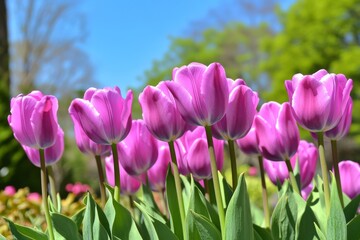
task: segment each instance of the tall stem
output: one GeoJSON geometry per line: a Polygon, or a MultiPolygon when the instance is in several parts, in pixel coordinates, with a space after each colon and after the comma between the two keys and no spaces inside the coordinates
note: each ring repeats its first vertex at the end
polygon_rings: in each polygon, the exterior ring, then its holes
{"type": "Polygon", "coordinates": [[[105,182],[104,178],[104,174],[101,160],[101,156],[99,155],[95,155],[95,158],[97,166],[99,180],[99,184],[101,197],[101,203],[102,207],[104,207],[106,202],[106,196],[104,182],[105,182]]]}
{"type": "Polygon", "coordinates": [[[290,181],[293,188],[295,192],[296,192],[300,195],[301,195],[296,179],[295,179],[293,171],[290,160],[288,159],[285,160],[285,161],[289,174],[290,181]]]}
{"type": "Polygon", "coordinates": [[[165,189],[161,190],[161,202],[163,210],[164,213],[167,219],[169,219],[169,214],[166,198],[165,189]]]}
{"type": "Polygon", "coordinates": [[[210,126],[205,126],[206,133],[208,145],[208,148],[210,156],[211,170],[213,179],[215,195],[218,211],[220,223],[221,230],[223,239],[224,239],[225,233],[225,215],[222,200],[219,181],[218,174],[217,166],[215,156],[214,146],[213,144],[211,128],[210,126]]]}
{"type": "Polygon", "coordinates": [[[234,190],[236,189],[237,185],[237,175],[238,177],[237,170],[236,158],[235,154],[234,141],[232,140],[228,140],[229,151],[231,163],[232,181],[232,186],[234,190]]]}
{"type": "Polygon", "coordinates": [[[265,223],[266,228],[270,228],[270,213],[268,203],[267,187],[266,186],[265,175],[263,163],[263,158],[260,154],[258,157],[259,166],[260,170],[262,188],[263,206],[264,211],[265,223]]]}
{"type": "Polygon", "coordinates": [[[115,143],[111,145],[112,149],[113,158],[114,172],[115,183],[114,192],[114,197],[115,201],[119,202],[120,198],[120,187],[121,189],[120,181],[120,177],[119,162],[117,148],[116,144],[115,143]]]}
{"type": "Polygon", "coordinates": [[[55,179],[54,174],[53,168],[52,166],[48,166],[47,168],[46,166],[50,185],[50,191],[51,197],[54,207],[56,210],[56,211],[60,210],[56,207],[58,207],[57,200],[57,195],[55,179]]]}
{"type": "Polygon", "coordinates": [[[45,214],[46,221],[47,223],[47,227],[49,234],[49,236],[50,240],[54,240],[54,236],[53,227],[50,215],[48,204],[48,200],[47,181],[47,177],[45,161],[44,149],[39,149],[40,158],[41,174],[41,178],[42,198],[42,202],[45,214]]]}
{"type": "Polygon", "coordinates": [[[174,176],[176,190],[177,194],[179,210],[183,233],[183,237],[185,238],[186,234],[185,217],[185,213],[183,200],[182,193],[181,183],[178,169],[177,165],[176,154],[173,141],[169,141],[171,142],[168,142],[169,147],[172,161],[171,164],[174,176]]]}
{"type": "Polygon", "coordinates": [[[326,211],[328,215],[330,212],[330,192],[328,176],[328,171],[326,163],[325,154],[323,137],[323,133],[322,132],[318,132],[320,133],[317,133],[318,139],[318,148],[320,161],[322,173],[324,189],[325,201],[326,211]]]}
{"type": "Polygon", "coordinates": [[[335,176],[337,187],[338,193],[342,208],[344,208],[344,202],[343,198],[341,182],[339,170],[338,164],[339,164],[337,148],[337,141],[335,140],[331,140],[332,155],[334,171],[335,172],[335,176]]]}

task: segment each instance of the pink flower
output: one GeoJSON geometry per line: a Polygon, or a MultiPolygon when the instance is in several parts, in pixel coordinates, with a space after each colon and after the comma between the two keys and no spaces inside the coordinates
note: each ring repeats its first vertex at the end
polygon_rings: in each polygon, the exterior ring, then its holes
{"type": "MultiPolygon", "coordinates": [[[[140,189],[142,182],[140,179],[144,178],[142,176],[137,178],[134,177],[128,174],[123,167],[119,163],[120,179],[120,184],[121,194],[128,195],[133,195],[140,189]]],[[[108,181],[109,185],[114,186],[114,168],[113,157],[109,156],[105,158],[105,165],[107,181],[108,181]]]]}
{"type": "Polygon", "coordinates": [[[285,81],[285,85],[287,90],[291,107],[297,122],[304,128],[313,132],[325,132],[335,127],[339,122],[345,111],[345,109],[350,97],[350,92],[353,86],[353,83],[351,79],[347,80],[343,74],[329,74],[326,70],[322,69],[311,75],[306,75],[298,74],[294,75],[291,81],[289,80],[285,81]]]}
{"type": "Polygon", "coordinates": [[[152,190],[154,191],[161,192],[165,190],[165,185],[167,172],[169,164],[171,160],[170,152],[168,144],[159,141],[158,144],[158,157],[155,163],[147,172],[148,181],[152,190]]]}
{"type": "Polygon", "coordinates": [[[34,91],[27,95],[23,95],[21,94],[16,97],[11,99],[11,113],[8,117],[8,122],[13,132],[15,137],[20,144],[33,148],[40,149],[40,148],[44,149],[50,147],[54,144],[57,135],[58,127],[57,115],[58,103],[56,97],[48,95],[44,95],[39,91],[34,91]]]}
{"type": "Polygon", "coordinates": [[[123,99],[119,88],[115,87],[114,89],[108,88],[101,89],[89,88],[84,95],[84,99],[78,99],[73,100],[69,108],[70,116],[77,121],[89,138],[96,143],[108,145],[115,144],[124,139],[130,131],[132,118],[131,113],[131,107],[133,98],[133,94],[131,90],[129,90],[125,99],[123,99]]]}
{"type": "Polygon", "coordinates": [[[173,95],[178,109],[184,120],[190,124],[199,126],[211,126],[220,120],[225,114],[227,108],[229,95],[225,71],[221,64],[217,63],[211,63],[208,67],[200,63],[192,63],[187,66],[173,69],[173,81],[165,82],[170,91],[173,95]]]}
{"type": "MultiPolygon", "coordinates": [[[[63,130],[59,127],[55,142],[52,146],[47,148],[44,150],[45,158],[45,165],[48,166],[54,164],[58,161],[59,161],[64,151],[64,134],[63,130]]],[[[29,159],[35,166],[40,167],[40,154],[38,150],[33,148],[22,145],[23,148],[25,152],[29,159]]]]}
{"type": "Polygon", "coordinates": [[[360,194],[360,165],[359,163],[348,160],[344,160],[339,163],[339,168],[341,183],[342,189],[343,191],[348,197],[353,198],[360,194]]]}
{"type": "Polygon", "coordinates": [[[236,142],[238,146],[242,152],[248,155],[261,155],[260,151],[259,146],[258,140],[256,136],[256,130],[253,122],[252,126],[247,134],[247,135],[242,138],[237,140],[236,142]]]}
{"type": "Polygon", "coordinates": [[[4,194],[8,195],[6,196],[11,196],[15,195],[16,191],[16,190],[14,186],[6,186],[4,189],[4,194]]]}
{"type": "Polygon", "coordinates": [[[299,135],[299,131],[295,120],[291,112],[291,109],[289,103],[284,103],[281,105],[275,102],[268,102],[263,105],[255,119],[254,126],[255,124],[256,134],[260,151],[264,158],[274,161],[283,161],[292,157],[296,152],[298,148],[300,138],[299,135]]]}
{"type": "Polygon", "coordinates": [[[307,199],[311,193],[313,189],[313,185],[311,184],[308,185],[304,188],[301,190],[301,194],[304,200],[308,200],[307,199]]]}
{"type": "Polygon", "coordinates": [[[157,141],[151,134],[147,128],[142,120],[134,120],[132,123],[132,127],[127,137],[121,142],[117,144],[117,147],[119,155],[119,159],[122,166],[127,172],[129,174],[133,176],[136,175],[140,175],[144,173],[153,166],[156,161],[158,157],[158,145],[157,141]]]}
{"type": "Polygon", "coordinates": [[[72,183],[67,184],[65,188],[66,188],[66,191],[73,193],[75,195],[83,195],[81,194],[85,193],[90,190],[90,187],[88,185],[77,182],[74,184],[70,184],[72,183]]]}
{"type": "Polygon", "coordinates": [[[332,140],[339,140],[346,136],[349,131],[352,119],[352,109],[353,105],[352,100],[350,97],[349,100],[346,106],[344,113],[341,118],[338,124],[332,129],[325,132],[324,135],[328,138],[332,140]]]}
{"type": "Polygon", "coordinates": [[[212,126],[213,136],[218,139],[223,140],[235,140],[244,137],[250,129],[256,113],[256,109],[259,99],[256,93],[246,86],[244,81],[240,79],[235,80],[227,79],[228,83],[229,93],[229,101],[226,113],[224,117],[218,122],[212,126]]]}
{"type": "Polygon", "coordinates": [[[181,116],[176,106],[174,98],[166,86],[165,82],[161,82],[155,87],[151,86],[147,86],[144,90],[139,97],[139,102],[141,106],[143,114],[142,115],[145,123],[150,132],[158,139],[166,142],[173,141],[183,135],[187,129],[187,125],[181,116]]]}
{"type": "Polygon", "coordinates": [[[40,194],[36,192],[32,192],[34,193],[30,193],[27,195],[27,199],[32,202],[40,203],[42,198],[40,194]]]}
{"type": "Polygon", "coordinates": [[[250,166],[248,170],[249,177],[250,176],[257,176],[257,172],[258,172],[256,167],[252,166],[250,166]]]}

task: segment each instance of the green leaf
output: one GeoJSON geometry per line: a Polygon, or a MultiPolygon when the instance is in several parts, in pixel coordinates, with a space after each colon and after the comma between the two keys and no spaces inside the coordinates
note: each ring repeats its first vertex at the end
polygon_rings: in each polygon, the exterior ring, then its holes
{"type": "Polygon", "coordinates": [[[142,186],[143,196],[142,194],[143,201],[147,207],[151,209],[157,213],[161,215],[161,213],[154,199],[152,192],[147,184],[142,186]]]}
{"type": "Polygon", "coordinates": [[[264,214],[263,210],[256,206],[254,203],[250,202],[251,206],[252,220],[253,223],[260,226],[264,226],[265,224],[264,214]]]}
{"type": "Polygon", "coordinates": [[[80,240],[79,233],[76,223],[69,218],[63,215],[56,213],[52,213],[51,216],[54,226],[54,230],[55,238],[56,240],[60,240],[64,239],[65,240],[69,239],[80,240]]]}
{"type": "Polygon", "coordinates": [[[220,172],[218,172],[219,179],[220,185],[220,189],[222,197],[223,204],[225,209],[226,209],[233,195],[233,193],[232,189],[220,172]]]}
{"type": "Polygon", "coordinates": [[[152,240],[164,239],[169,240],[177,240],[178,238],[174,235],[166,224],[157,220],[156,218],[152,218],[148,213],[146,208],[142,206],[142,205],[135,202],[135,204],[141,212],[143,216],[145,225],[146,226],[147,236],[152,240]]]}
{"type": "Polygon", "coordinates": [[[70,218],[75,222],[75,225],[76,223],[78,229],[80,229],[83,222],[85,211],[86,208],[85,207],[81,209],[70,218]]]}
{"type": "Polygon", "coordinates": [[[347,230],[348,240],[359,240],[360,238],[360,230],[359,232],[360,226],[360,215],[358,215],[350,221],[347,225],[347,230]]]}
{"type": "Polygon", "coordinates": [[[182,227],[180,214],[177,197],[175,182],[175,180],[171,170],[169,166],[166,181],[166,193],[169,211],[170,213],[170,218],[171,228],[175,235],[182,239],[183,237],[182,227]]]}
{"type": "Polygon", "coordinates": [[[324,234],[321,230],[316,224],[315,226],[316,232],[319,238],[317,239],[322,240],[326,240],[326,238],[324,234]]]}
{"type": "Polygon", "coordinates": [[[241,174],[239,177],[238,184],[232,197],[230,201],[226,212],[225,221],[225,239],[237,239],[240,235],[243,239],[247,239],[251,240],[254,239],[254,232],[253,228],[251,210],[249,198],[246,185],[244,174],[241,174]]]}
{"type": "Polygon", "coordinates": [[[346,222],[348,222],[352,219],[353,219],[357,212],[360,202],[360,195],[359,195],[353,199],[345,206],[344,211],[345,216],[346,220],[346,222]]]}
{"type": "Polygon", "coordinates": [[[336,183],[334,176],[332,175],[331,197],[330,200],[330,213],[327,220],[327,233],[326,235],[328,240],[346,240],[347,238],[346,219],[342,208],[340,202],[337,190],[336,183]]]}
{"type": "Polygon", "coordinates": [[[327,220],[325,202],[324,194],[323,189],[323,183],[322,179],[318,176],[317,175],[317,180],[314,188],[307,200],[307,205],[310,206],[315,215],[316,218],[319,226],[318,226],[323,234],[327,233],[326,232],[327,227],[327,220]]]}
{"type": "Polygon", "coordinates": [[[32,228],[19,225],[14,223],[10,220],[6,218],[3,218],[8,222],[12,235],[18,240],[47,240],[48,238],[46,234],[32,228]]]}
{"type": "Polygon", "coordinates": [[[217,240],[221,240],[221,235],[219,230],[205,217],[191,210],[190,209],[190,214],[194,220],[197,232],[198,232],[200,239],[217,240]]]}
{"type": "Polygon", "coordinates": [[[0,240],[6,240],[6,239],[1,233],[0,236],[0,240]]]}
{"type": "Polygon", "coordinates": [[[255,224],[253,224],[254,232],[254,238],[257,240],[273,240],[270,230],[268,229],[263,228],[255,224]]]}
{"type": "Polygon", "coordinates": [[[115,236],[121,239],[142,239],[142,238],[130,213],[127,209],[117,202],[114,199],[113,193],[109,189],[107,186],[107,190],[109,194],[109,197],[104,209],[104,211],[109,223],[111,231],[111,236],[113,237],[115,236]]]}
{"type": "Polygon", "coordinates": [[[186,214],[188,211],[189,206],[189,202],[191,194],[192,191],[190,181],[189,183],[188,178],[182,175],[180,175],[181,180],[184,186],[182,193],[184,204],[184,209],[186,214]]]}
{"type": "Polygon", "coordinates": [[[84,215],[83,224],[83,235],[84,239],[109,239],[111,233],[110,231],[109,224],[102,209],[98,206],[92,197],[90,193],[89,192],[86,196],[86,207],[84,215]]]}

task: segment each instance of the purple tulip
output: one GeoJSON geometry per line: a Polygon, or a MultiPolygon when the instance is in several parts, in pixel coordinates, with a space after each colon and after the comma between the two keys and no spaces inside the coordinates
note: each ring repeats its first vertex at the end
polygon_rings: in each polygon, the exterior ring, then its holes
{"type": "Polygon", "coordinates": [[[133,94],[131,90],[129,90],[125,99],[123,99],[119,88],[115,87],[114,89],[110,88],[99,89],[89,88],[84,95],[84,99],[78,99],[73,100],[69,108],[69,112],[72,118],[76,120],[90,139],[96,143],[108,145],[115,144],[124,139],[130,131],[132,119],[131,112],[131,107],[133,98],[133,94]]]}
{"type": "Polygon", "coordinates": [[[332,140],[337,140],[337,141],[341,139],[345,136],[346,136],[349,131],[352,119],[352,109],[353,105],[352,100],[350,97],[349,100],[346,106],[346,108],[339,122],[334,128],[330,130],[325,132],[324,135],[328,138],[332,140]]]}
{"type": "MultiPolygon", "coordinates": [[[[306,188],[310,184],[314,177],[316,172],[316,167],[317,163],[318,155],[317,149],[314,144],[301,140],[298,149],[296,153],[290,160],[293,169],[295,167],[298,160],[300,175],[301,189],[306,188]]],[[[285,162],[281,161],[273,161],[264,159],[264,168],[270,179],[275,185],[278,183],[283,184],[284,180],[289,178],[288,170],[285,162]]]]}
{"type": "Polygon", "coordinates": [[[256,109],[259,99],[257,93],[253,92],[250,88],[246,86],[243,80],[239,79],[235,81],[228,79],[229,97],[229,101],[226,113],[224,117],[218,122],[212,126],[213,136],[218,139],[225,140],[235,140],[241,138],[247,134],[250,129],[253,122],[254,117],[256,113],[256,109]]]}
{"type": "Polygon", "coordinates": [[[57,119],[58,101],[55,96],[48,95],[44,95],[39,91],[34,91],[27,95],[23,95],[21,94],[11,99],[11,113],[8,117],[8,122],[13,132],[15,137],[20,144],[33,148],[40,149],[44,149],[54,145],[58,130],[59,125],[57,119]]]}
{"type": "MultiPolygon", "coordinates": [[[[56,163],[61,157],[64,151],[64,133],[63,131],[59,126],[55,142],[51,147],[45,148],[44,152],[45,158],[45,162],[46,166],[48,166],[56,163]]],[[[29,159],[35,166],[40,167],[40,154],[38,149],[33,148],[23,145],[22,146],[25,152],[29,159]]]]}
{"type": "Polygon", "coordinates": [[[257,139],[259,144],[259,148],[264,158],[274,161],[283,161],[292,157],[297,151],[300,139],[299,132],[296,122],[292,114],[289,103],[284,103],[281,105],[275,102],[264,103],[255,119],[254,125],[255,125],[257,139]]]}
{"type": "Polygon", "coordinates": [[[229,95],[226,76],[224,68],[218,63],[213,63],[206,67],[205,65],[198,63],[192,63],[187,66],[173,69],[173,81],[165,82],[170,91],[173,95],[180,113],[185,121],[190,124],[198,126],[211,126],[220,120],[225,114],[227,108],[229,95]]]}
{"type": "Polygon", "coordinates": [[[294,75],[291,81],[289,80],[285,81],[286,88],[288,93],[290,103],[295,117],[298,123],[307,130],[314,132],[325,132],[335,127],[344,113],[345,109],[350,97],[350,92],[353,86],[353,83],[351,79],[347,80],[343,74],[329,74],[326,70],[322,69],[311,75],[306,75],[298,74],[294,75]]]}
{"type": "Polygon", "coordinates": [[[187,124],[182,118],[176,106],[174,98],[166,86],[165,82],[161,82],[155,87],[151,86],[147,86],[144,90],[139,97],[139,102],[141,106],[143,113],[142,115],[145,123],[151,133],[157,138],[162,141],[168,142],[173,141],[178,138],[182,136],[187,129],[187,124]]]}
{"type": "MultiPolygon", "coordinates": [[[[174,142],[175,152],[176,152],[177,164],[180,175],[181,174],[185,176],[187,176],[190,172],[188,166],[187,159],[186,161],[187,156],[187,152],[185,140],[184,134],[183,136],[174,142]]],[[[189,129],[188,131],[190,131],[189,129]]]]}
{"type": "Polygon", "coordinates": [[[144,173],[153,166],[156,161],[158,157],[158,142],[151,134],[145,125],[144,120],[133,120],[131,129],[127,137],[121,142],[117,144],[117,147],[119,155],[119,159],[122,166],[131,176],[140,175],[144,173]]]}
{"type": "MultiPolygon", "coordinates": [[[[187,131],[181,139],[184,145],[186,150],[186,154],[184,154],[184,158],[187,163],[188,170],[197,180],[204,179],[209,179],[212,177],[211,170],[210,161],[210,157],[208,151],[208,145],[204,128],[202,127],[198,127],[192,131],[187,131]]],[[[223,166],[224,156],[224,148],[223,141],[215,139],[213,139],[215,152],[216,156],[218,170],[221,170],[223,166]]]]}
{"type": "Polygon", "coordinates": [[[256,130],[253,122],[252,126],[247,134],[242,138],[237,140],[236,142],[238,146],[242,152],[248,155],[261,155],[258,142],[256,135],[256,130]]]}
{"type": "Polygon", "coordinates": [[[159,141],[158,144],[158,158],[155,163],[147,172],[148,181],[152,190],[152,191],[161,192],[165,190],[165,185],[167,172],[169,163],[171,160],[171,158],[168,144],[159,141]]]}
{"type": "Polygon", "coordinates": [[[308,185],[304,188],[301,190],[301,194],[304,200],[307,200],[313,189],[313,185],[311,184],[308,185]]]}
{"type": "MultiPolygon", "coordinates": [[[[128,195],[132,195],[136,193],[142,185],[142,181],[128,174],[123,167],[119,164],[121,190],[121,194],[128,195]]],[[[105,158],[105,165],[107,181],[108,181],[109,185],[113,186],[115,185],[114,180],[114,168],[113,159],[112,155],[105,158]]]]}
{"type": "Polygon", "coordinates": [[[109,154],[111,150],[111,146],[110,145],[106,145],[98,144],[93,141],[87,136],[77,119],[73,117],[75,115],[71,115],[74,126],[74,130],[76,143],[81,152],[86,153],[84,154],[89,154],[97,156],[101,156],[109,154]]]}
{"type": "Polygon", "coordinates": [[[348,160],[344,160],[339,163],[339,168],[341,183],[342,189],[343,191],[348,197],[353,198],[360,194],[360,165],[359,163],[348,160]]]}

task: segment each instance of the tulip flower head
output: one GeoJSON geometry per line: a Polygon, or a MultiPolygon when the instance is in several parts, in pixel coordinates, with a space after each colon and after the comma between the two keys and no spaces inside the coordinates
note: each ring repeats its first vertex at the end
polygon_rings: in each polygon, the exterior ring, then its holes
{"type": "Polygon", "coordinates": [[[291,158],[297,151],[300,139],[299,132],[296,122],[292,114],[289,103],[284,103],[281,105],[275,102],[268,102],[263,105],[255,119],[254,125],[255,123],[256,134],[259,145],[259,149],[264,158],[274,161],[284,161],[291,158]]]}
{"type": "Polygon", "coordinates": [[[254,123],[254,121],[248,133],[242,138],[237,140],[236,142],[238,146],[242,152],[248,155],[261,155],[260,151],[259,146],[258,140],[256,136],[256,131],[254,123]]]}
{"type": "MultiPolygon", "coordinates": [[[[139,179],[132,176],[127,173],[123,167],[119,164],[121,190],[121,194],[128,195],[132,195],[136,193],[139,189],[140,188],[142,183],[139,179]]],[[[113,186],[115,185],[114,176],[114,170],[113,157],[109,156],[105,158],[105,165],[107,181],[108,181],[109,185],[113,186]]]]}
{"type": "Polygon", "coordinates": [[[59,126],[57,119],[58,101],[55,96],[48,95],[44,95],[39,91],[32,91],[30,94],[26,95],[21,94],[11,99],[11,113],[8,117],[8,122],[14,134],[14,136],[19,143],[28,147],[39,149],[45,149],[54,145],[57,135],[59,126]]]}
{"type": "Polygon", "coordinates": [[[199,126],[211,126],[220,120],[225,114],[228,104],[229,94],[226,76],[224,68],[218,63],[211,63],[208,67],[200,63],[192,63],[187,66],[173,69],[173,81],[166,82],[166,85],[174,97],[178,109],[181,115],[186,122],[192,125],[199,126]]]}
{"type": "MultiPolygon", "coordinates": [[[[55,142],[52,146],[47,148],[44,150],[45,158],[45,165],[47,166],[55,164],[60,159],[63,154],[64,150],[64,134],[63,130],[59,127],[55,142]]],[[[24,145],[22,145],[23,148],[25,152],[29,159],[35,166],[40,167],[40,154],[38,150],[24,145]]]]}
{"type": "Polygon", "coordinates": [[[85,93],[83,99],[78,98],[73,100],[69,108],[69,112],[74,122],[77,121],[89,138],[96,143],[101,144],[109,145],[118,143],[126,137],[130,130],[132,121],[131,109],[133,97],[133,92],[129,90],[125,99],[123,99],[119,87],[112,88],[107,88],[101,89],[89,88],[85,93]]]}
{"type": "Polygon", "coordinates": [[[144,173],[153,166],[156,161],[158,157],[158,142],[151,134],[145,124],[143,120],[133,120],[131,129],[127,137],[121,142],[117,144],[118,153],[120,162],[122,166],[130,175],[135,176],[140,175],[144,173]]]}
{"type": "Polygon", "coordinates": [[[359,163],[348,160],[344,160],[339,163],[339,170],[341,182],[342,189],[345,194],[352,199],[359,195],[360,193],[360,165],[359,163]]]}
{"type": "Polygon", "coordinates": [[[226,113],[224,117],[218,122],[212,126],[213,136],[218,139],[225,140],[235,140],[241,138],[247,134],[250,129],[253,122],[254,117],[256,113],[256,108],[259,101],[257,94],[247,87],[242,79],[238,79],[234,81],[230,79],[227,79],[229,91],[229,101],[226,113]]]}
{"type": "Polygon", "coordinates": [[[166,142],[173,141],[183,135],[187,129],[187,125],[181,116],[176,106],[174,97],[172,95],[164,82],[160,82],[156,87],[151,86],[147,86],[144,90],[139,96],[139,102],[141,106],[142,110],[142,115],[145,123],[151,133],[158,139],[166,142]]]}
{"type": "Polygon", "coordinates": [[[346,107],[350,97],[350,92],[353,86],[353,83],[351,79],[347,80],[343,74],[329,74],[326,70],[322,69],[311,75],[307,75],[297,74],[293,76],[292,80],[285,81],[285,85],[287,90],[291,107],[297,122],[304,128],[313,132],[324,132],[333,128],[338,124],[346,109],[346,107]]]}

